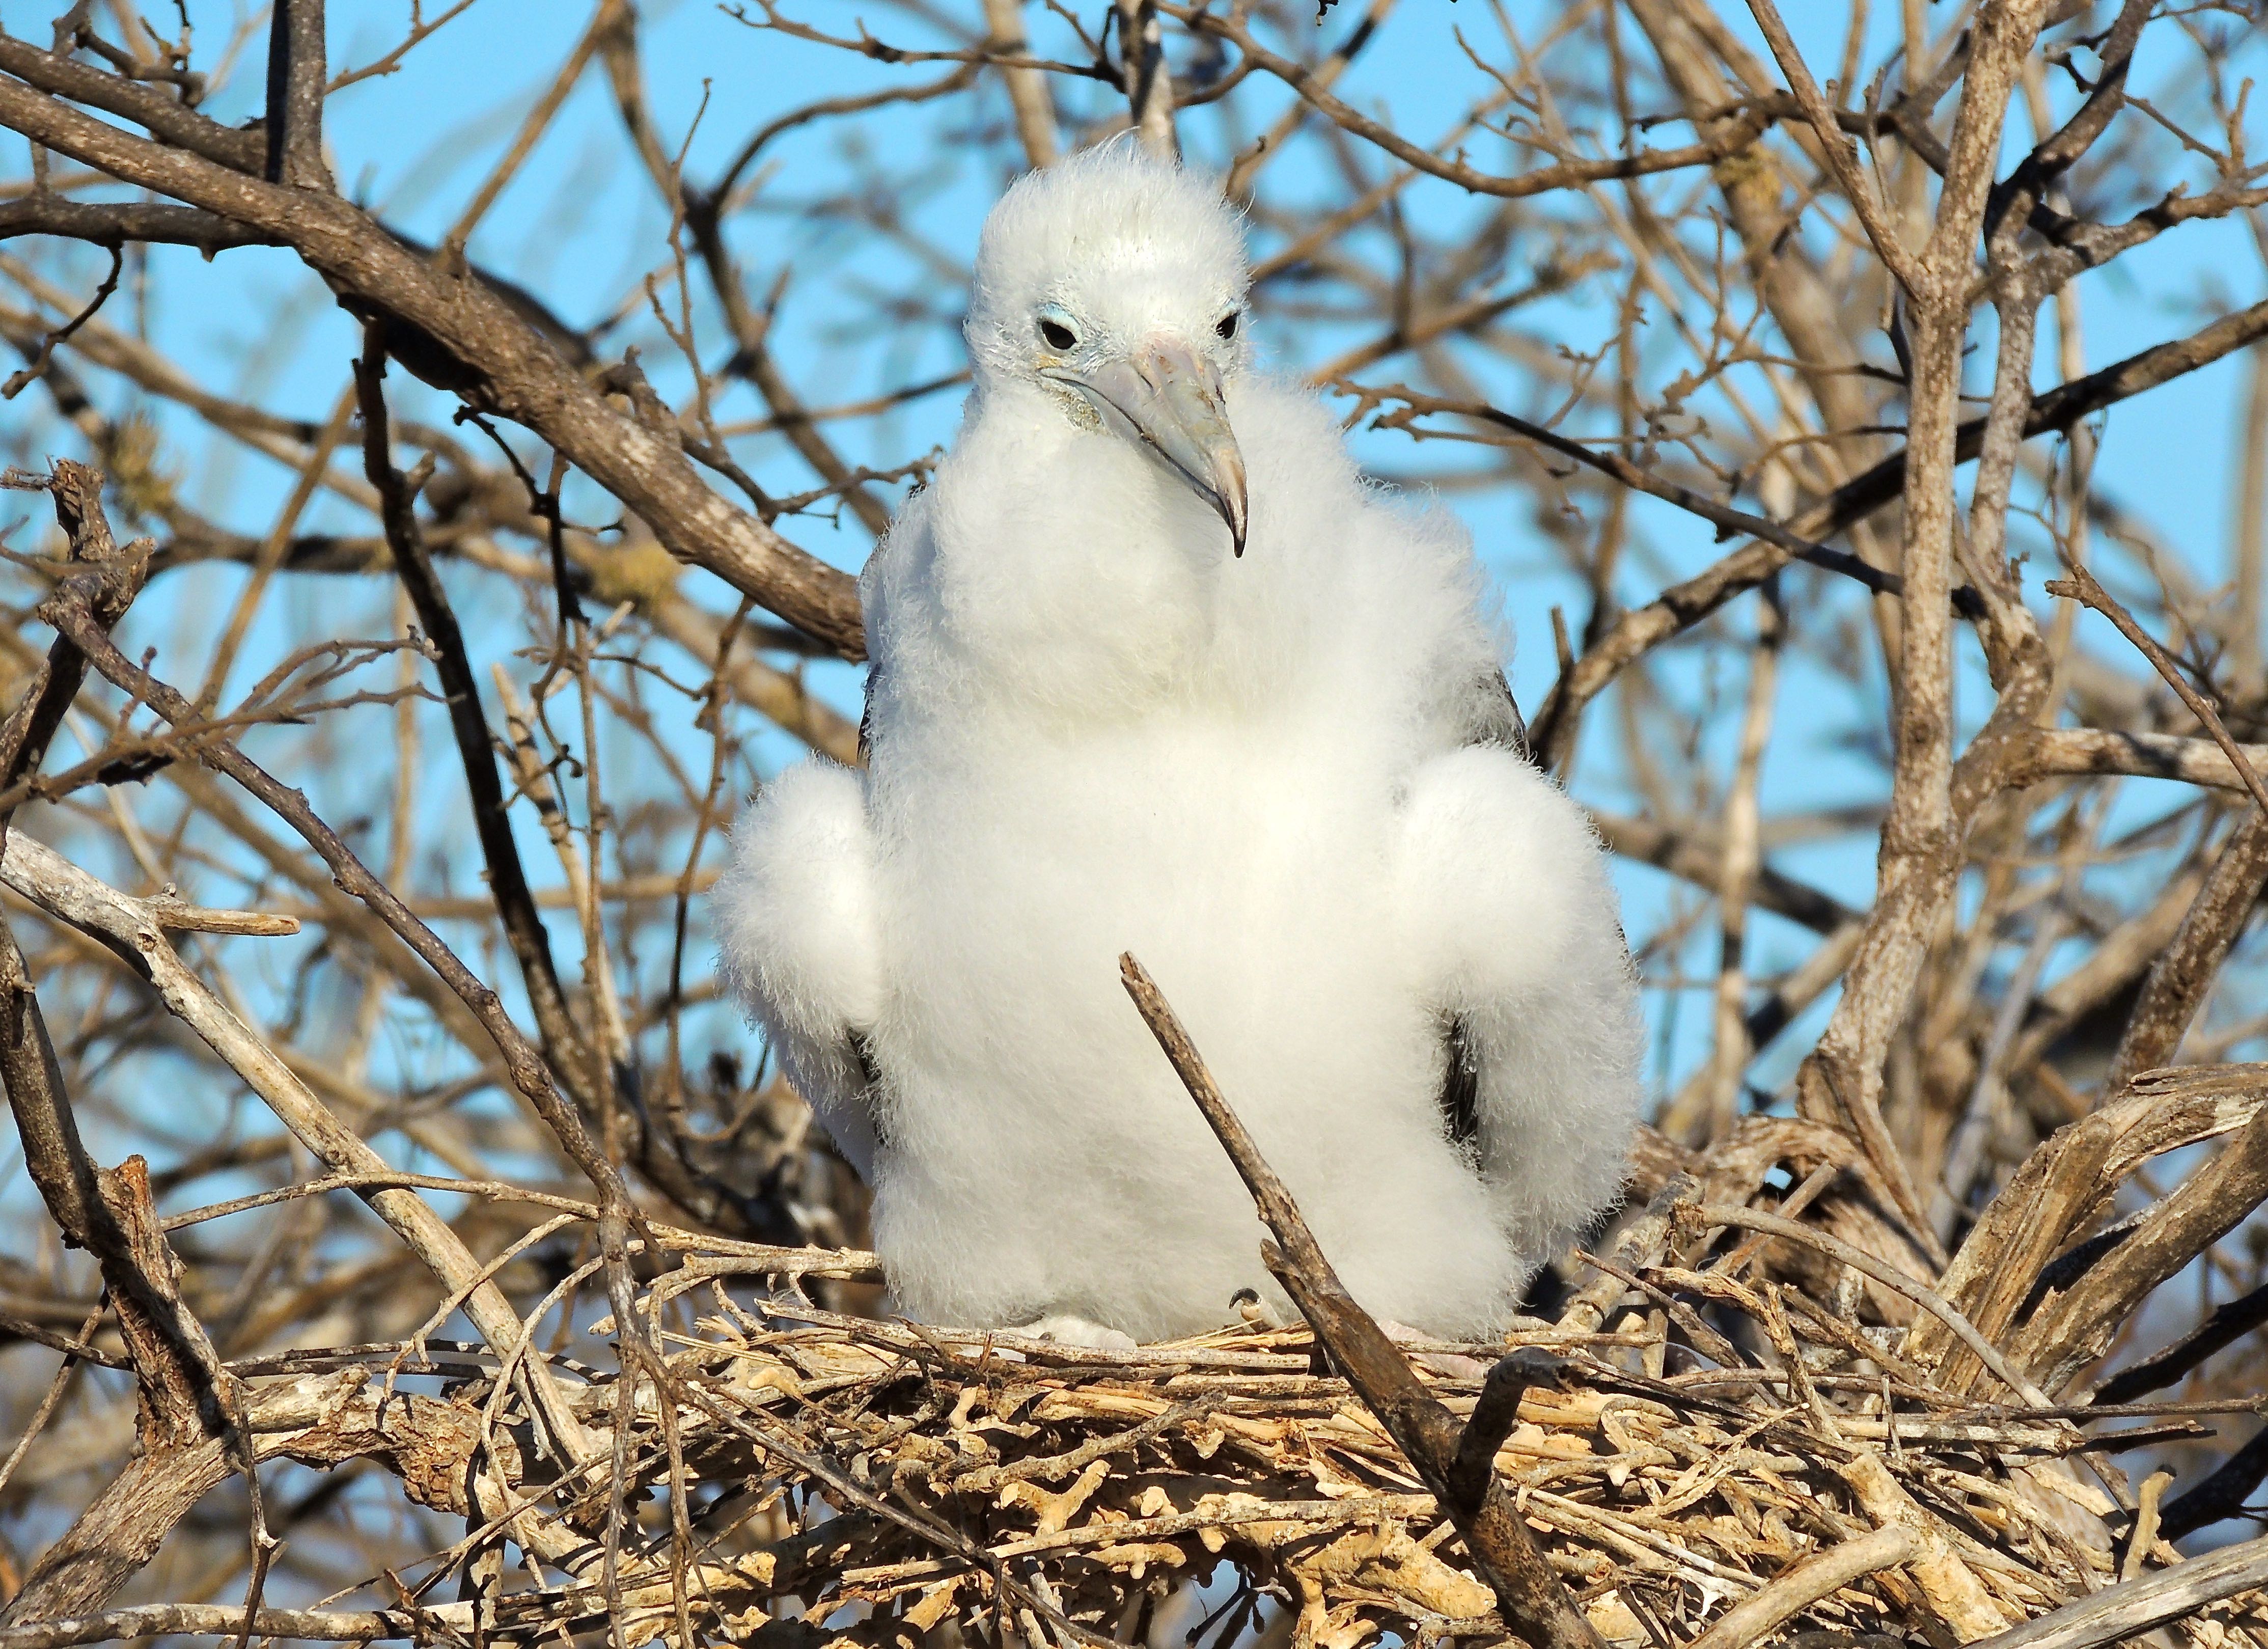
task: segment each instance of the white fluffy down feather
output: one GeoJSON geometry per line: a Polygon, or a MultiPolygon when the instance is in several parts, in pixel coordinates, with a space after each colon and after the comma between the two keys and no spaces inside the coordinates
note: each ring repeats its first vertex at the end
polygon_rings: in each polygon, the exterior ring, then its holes
{"type": "Polygon", "coordinates": [[[870,657],[867,769],[807,762],[766,787],[740,822],[714,909],[728,977],[801,1092],[874,1191],[874,1233],[901,1310],[932,1320],[1002,1327],[1071,1317],[1149,1340],[1219,1325],[1242,1288],[1287,1309],[1257,1257],[1262,1232],[1243,1188],[1121,990],[1116,957],[1131,949],[1155,976],[1351,1288],[1374,1314],[1435,1334],[1484,1334],[1504,1320],[1534,1269],[1618,1194],[1638,1097],[1636,994],[1602,853],[1578,808],[1522,756],[1499,670],[1502,641],[1467,534],[1447,512],[1382,496],[1359,477],[1328,412],[1305,391],[1254,371],[1239,320],[1247,276],[1239,223],[1206,182],[1114,144],[1020,181],[987,220],[967,329],[976,381],[959,442],[863,575],[870,657]]]}

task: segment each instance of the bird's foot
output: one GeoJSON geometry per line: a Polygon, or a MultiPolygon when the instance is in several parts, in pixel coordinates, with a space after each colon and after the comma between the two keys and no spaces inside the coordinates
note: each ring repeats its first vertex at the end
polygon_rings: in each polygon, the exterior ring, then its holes
{"type": "Polygon", "coordinates": [[[1134,1338],[1117,1329],[1072,1314],[1060,1314],[1048,1315],[1018,1328],[1015,1331],[1028,1337],[1056,1342],[1066,1345],[1115,1351],[1132,1351],[1138,1348],[1134,1338]]]}
{"type": "Polygon", "coordinates": [[[1241,1329],[1256,1333],[1278,1330],[1302,1321],[1295,1311],[1286,1314],[1275,1310],[1251,1286],[1238,1289],[1229,1303],[1237,1314],[1237,1321],[1224,1326],[1230,1329],[1241,1329]]]}

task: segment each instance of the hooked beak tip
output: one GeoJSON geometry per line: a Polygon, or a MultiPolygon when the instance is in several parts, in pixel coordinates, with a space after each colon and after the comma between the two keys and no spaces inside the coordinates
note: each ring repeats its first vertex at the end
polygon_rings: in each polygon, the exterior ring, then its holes
{"type": "Polygon", "coordinates": [[[1234,478],[1234,495],[1222,500],[1221,514],[1231,533],[1233,554],[1235,558],[1241,559],[1245,550],[1248,540],[1248,524],[1246,499],[1243,495],[1242,476],[1234,478]]]}
{"type": "MultiPolygon", "coordinates": [[[[1248,541],[1249,521],[1248,484],[1242,456],[1230,432],[1226,438],[1211,445],[1206,455],[1211,459],[1211,473],[1199,490],[1216,510],[1231,534],[1233,555],[1241,560],[1248,541]]],[[[1225,416],[1220,423],[1223,432],[1226,431],[1225,416]]]]}

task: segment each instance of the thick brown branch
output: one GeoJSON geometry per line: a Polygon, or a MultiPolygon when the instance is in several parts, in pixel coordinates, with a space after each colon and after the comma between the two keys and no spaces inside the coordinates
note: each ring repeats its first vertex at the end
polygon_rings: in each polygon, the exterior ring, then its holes
{"type": "MultiPolygon", "coordinates": [[[[2056,776],[2118,775],[2169,779],[2228,791],[2246,791],[2247,784],[2220,747],[2207,738],[2082,727],[2038,729],[2007,776],[2007,783],[2018,787],[2056,776]]],[[[2257,773],[2268,772],[2268,745],[2240,746],[2247,764],[2257,773]]]]}
{"type": "Polygon", "coordinates": [[[166,1537],[232,1469],[228,1443],[217,1437],[136,1454],[36,1564],[18,1594],[0,1614],[0,1642],[44,1620],[85,1616],[100,1606],[156,1556],[166,1537]]]}
{"type": "Polygon", "coordinates": [[[1780,1623],[1843,1587],[1882,1569],[1904,1564],[1918,1554],[1918,1542],[1905,1526],[1893,1521],[1868,1535],[1826,1547],[1737,1603],[1690,1645],[1688,1649],[1748,1649],[1763,1640],[1780,1623]]]}
{"type": "Polygon", "coordinates": [[[2104,67],[2079,110],[2061,128],[2039,142],[2008,177],[1992,189],[1985,221],[1985,239],[1992,239],[1997,222],[2012,210],[2031,219],[2055,180],[2069,171],[2106,130],[2124,103],[2124,93],[2133,51],[2144,25],[2155,9],[2154,0],[2125,0],[2108,37],[2098,48],[2104,67]]]}
{"type": "Polygon", "coordinates": [[[55,235],[114,247],[129,241],[191,246],[210,253],[242,246],[276,244],[275,238],[199,209],[160,202],[85,202],[55,195],[33,195],[0,205],[0,239],[31,234],[55,235]]]}
{"type": "Polygon", "coordinates": [[[149,85],[114,75],[0,32],[0,70],[15,76],[44,92],[114,114],[142,126],[161,141],[240,173],[258,174],[265,159],[266,140],[261,130],[232,129],[196,112],[178,98],[149,85]]]}
{"type": "Polygon", "coordinates": [[[431,1629],[431,1612],[313,1610],[261,1608],[247,1623],[242,1608],[211,1604],[150,1604],[73,1618],[48,1620],[0,1630],[0,1649],[65,1649],[70,1645],[136,1640],[165,1636],[250,1637],[264,1639],[360,1643],[394,1638],[423,1638],[431,1629]]]}
{"type": "Polygon", "coordinates": [[[2153,1207],[2135,1231],[2063,1292],[2051,1292],[2021,1335],[2012,1360],[2027,1368],[2043,1388],[2057,1394],[2108,1348],[2114,1335],[2156,1288],[2186,1267],[2198,1255],[2242,1223],[2268,1196],[2268,1108],[2263,1108],[2220,1153],[2153,1207]]]}
{"type": "Polygon", "coordinates": [[[322,117],[328,79],[324,0],[272,0],[267,77],[264,175],[268,181],[295,188],[328,189],[333,183],[323,158],[322,117]]]}
{"type": "Polygon", "coordinates": [[[2268,1537],[2263,1537],[2105,1589],[1976,1645],[1972,1649],[2089,1649],[2137,1637],[2159,1625],[2191,1615],[2208,1604],[2268,1584],[2268,1537]]]}
{"type": "Polygon", "coordinates": [[[485,283],[418,258],[361,210],[329,194],[266,184],[195,157],[133,136],[12,81],[0,80],[0,123],[108,174],[213,212],[285,242],[366,315],[406,323],[438,342],[453,366],[447,386],[532,429],[648,522],[672,553],[715,572],[745,594],[850,658],[864,656],[863,631],[853,580],[795,548],[703,485],[682,452],[612,407],[485,283]]]}
{"type": "Polygon", "coordinates": [[[2268,1322],[2268,1284],[2220,1306],[2198,1327],[2149,1358],[2109,1378],[2091,1394],[2091,1402],[2098,1406],[2132,1403],[2149,1393],[2176,1383],[2212,1356],[2268,1322]]]}

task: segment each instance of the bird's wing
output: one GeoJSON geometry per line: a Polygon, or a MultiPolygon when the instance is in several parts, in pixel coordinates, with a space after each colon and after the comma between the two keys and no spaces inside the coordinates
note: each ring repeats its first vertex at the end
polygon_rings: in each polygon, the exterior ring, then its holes
{"type": "MultiPolygon", "coordinates": [[[[1480,1085],[1472,1034],[1463,1016],[1453,1012],[1444,1016],[1442,1037],[1443,1078],[1439,1103],[1449,1139],[1462,1148],[1470,1148],[1479,1129],[1480,1085]]],[[[1465,745],[1505,748],[1524,760],[1533,760],[1526,724],[1505,671],[1500,667],[1481,677],[1470,696],[1465,745]]]]}
{"type": "Polygon", "coordinates": [[[856,749],[858,763],[864,768],[868,762],[871,755],[875,710],[877,683],[880,675],[880,665],[871,662],[863,686],[861,715],[858,722],[856,749]]]}
{"type": "Polygon", "coordinates": [[[1479,679],[1470,697],[1464,741],[1471,745],[1491,745],[1509,749],[1524,759],[1531,759],[1527,725],[1517,704],[1506,674],[1499,667],[1479,679]]]}
{"type": "Polygon", "coordinates": [[[1443,1081],[1438,1101],[1448,1138],[1461,1148],[1469,1148],[1477,1134],[1479,1124],[1479,1075],[1471,1046],[1472,1036],[1464,1017],[1453,1012],[1445,1017],[1442,1039],[1443,1081]]]}
{"type": "Polygon", "coordinates": [[[875,880],[859,775],[829,762],[812,762],[787,770],[763,791],[734,828],[733,865],[711,894],[725,975],[747,1012],[762,1026],[784,1071],[854,1168],[868,1178],[878,1143],[876,1068],[866,1038],[880,1012],[882,988],[875,880]]]}
{"type": "Polygon", "coordinates": [[[871,1185],[874,1156],[886,1139],[880,1123],[879,1076],[864,1033],[839,1026],[815,1034],[807,1028],[768,1027],[768,1035],[791,1084],[808,1104],[845,1160],[871,1185]]]}
{"type": "Polygon", "coordinates": [[[1476,741],[1432,759],[1413,776],[1405,808],[1405,889],[1413,935],[1432,976],[1429,993],[1442,1021],[1440,1103],[1444,1134],[1469,1152],[1484,1178],[1508,1235],[1531,1262],[1545,1259],[1618,1194],[1639,1094],[1637,1073],[1642,1044],[1635,983],[1602,852],[1580,809],[1507,738],[1476,741]]]}

